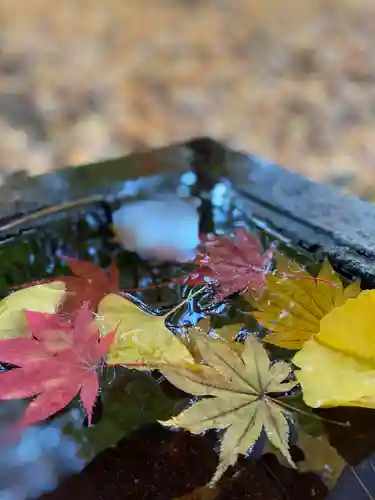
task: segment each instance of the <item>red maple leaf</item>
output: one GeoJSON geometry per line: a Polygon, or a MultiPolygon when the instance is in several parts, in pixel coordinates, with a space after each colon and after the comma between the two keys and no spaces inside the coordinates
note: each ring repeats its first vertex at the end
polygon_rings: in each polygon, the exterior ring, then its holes
{"type": "Polygon", "coordinates": [[[214,235],[201,237],[201,248],[195,261],[198,267],[187,276],[186,284],[193,286],[208,283],[214,285],[216,297],[220,300],[236,292],[246,289],[250,289],[256,294],[261,294],[265,283],[266,267],[271,260],[273,255],[272,247],[262,254],[260,240],[243,228],[237,228],[232,237],[214,235]]]}
{"type": "Polygon", "coordinates": [[[88,261],[64,257],[68,265],[74,276],[65,276],[60,278],[65,284],[68,292],[60,310],[62,312],[70,313],[76,311],[81,307],[82,303],[88,303],[93,310],[96,310],[99,303],[105,295],[112,293],[117,293],[119,290],[119,271],[115,261],[112,261],[108,273],[97,265],[88,261]]]}
{"type": "Polygon", "coordinates": [[[87,303],[77,312],[73,322],[65,322],[60,316],[28,311],[27,316],[30,329],[29,338],[17,338],[0,341],[0,361],[19,367],[0,374],[0,400],[35,397],[28,406],[19,425],[25,426],[45,419],[67,406],[79,392],[81,401],[87,413],[88,421],[91,425],[92,412],[99,388],[97,369],[114,339],[114,331],[101,339],[93,321],[93,316],[87,303]]]}

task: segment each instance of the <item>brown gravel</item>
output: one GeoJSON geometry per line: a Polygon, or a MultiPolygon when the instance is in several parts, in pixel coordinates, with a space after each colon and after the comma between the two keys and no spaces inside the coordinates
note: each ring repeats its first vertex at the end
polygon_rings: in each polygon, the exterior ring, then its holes
{"type": "Polygon", "coordinates": [[[350,181],[352,189],[371,195],[371,185],[375,186],[375,53],[373,46],[375,27],[375,2],[371,0],[261,0],[107,0],[63,0],[53,4],[46,0],[0,0],[0,176],[22,168],[38,173],[70,164],[79,164],[126,153],[143,144],[155,146],[197,135],[209,135],[226,141],[237,147],[265,156],[316,179],[342,179],[343,183],[350,181]]]}

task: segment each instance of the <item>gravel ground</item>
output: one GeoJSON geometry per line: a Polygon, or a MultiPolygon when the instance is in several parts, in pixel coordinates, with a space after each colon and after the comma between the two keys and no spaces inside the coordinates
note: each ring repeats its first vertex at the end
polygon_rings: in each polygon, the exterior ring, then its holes
{"type": "Polygon", "coordinates": [[[107,0],[62,0],[54,4],[46,0],[0,0],[0,177],[21,169],[37,174],[69,164],[79,164],[124,154],[143,145],[156,146],[198,135],[210,135],[247,151],[262,155],[318,180],[330,180],[375,199],[375,50],[373,45],[375,29],[375,2],[371,0],[261,0],[107,0]]]}

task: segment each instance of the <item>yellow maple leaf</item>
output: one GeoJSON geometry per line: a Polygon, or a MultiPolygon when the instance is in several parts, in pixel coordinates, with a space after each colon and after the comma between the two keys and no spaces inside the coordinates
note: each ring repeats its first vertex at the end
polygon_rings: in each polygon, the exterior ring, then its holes
{"type": "Polygon", "coordinates": [[[300,370],[296,370],[296,375],[301,384],[305,403],[312,407],[357,406],[375,408],[375,290],[362,291],[357,298],[349,300],[339,307],[334,309],[321,320],[319,333],[307,342],[302,349],[294,356],[293,361],[300,370]]]}
{"type": "Polygon", "coordinates": [[[297,263],[288,261],[286,257],[280,254],[276,257],[277,267],[277,273],[267,275],[267,286],[261,298],[256,303],[252,297],[246,297],[257,310],[251,313],[260,324],[271,331],[263,340],[278,346],[289,349],[300,349],[306,341],[319,331],[319,326],[321,318],[330,312],[333,308],[341,305],[349,298],[356,297],[360,292],[360,282],[356,281],[345,288],[337,273],[333,270],[328,260],[324,261],[316,280],[297,263]]]}
{"type": "Polygon", "coordinates": [[[216,335],[223,340],[231,344],[234,344],[234,346],[239,345],[241,345],[237,342],[235,342],[236,337],[240,334],[239,333],[243,327],[243,325],[241,324],[230,324],[217,328],[214,330],[216,335]]]}
{"type": "MultiPolygon", "coordinates": [[[[331,446],[326,435],[323,433],[318,436],[314,436],[305,431],[301,425],[298,426],[298,436],[296,445],[303,453],[304,459],[299,461],[296,465],[299,472],[314,472],[319,475],[329,489],[333,488],[347,464],[343,458],[339,454],[336,449],[331,446]]],[[[272,453],[276,456],[281,466],[289,466],[283,455],[267,441],[263,449],[263,454],[272,453]]]]}
{"type": "Polygon", "coordinates": [[[157,365],[161,363],[193,363],[194,359],[185,345],[165,326],[165,316],[155,316],[146,313],[129,300],[115,294],[109,294],[103,298],[98,307],[97,320],[100,329],[103,335],[116,329],[115,340],[108,353],[107,360],[109,364],[124,364],[143,363],[147,366],[142,369],[150,369],[150,365],[157,365]]]}
{"type": "Polygon", "coordinates": [[[320,330],[315,339],[321,344],[352,356],[356,356],[361,360],[366,360],[375,362],[375,290],[365,290],[360,293],[357,298],[348,301],[340,307],[335,309],[321,321],[320,330]]]}
{"type": "Polygon", "coordinates": [[[203,359],[199,351],[196,341],[200,334],[206,334],[213,342],[218,341],[222,341],[230,343],[232,349],[238,352],[241,352],[243,348],[243,344],[234,340],[238,335],[242,327],[242,324],[231,324],[216,328],[211,327],[211,317],[206,317],[202,319],[195,325],[185,328],[180,338],[194,358],[195,363],[201,363],[203,359]]]}
{"type": "Polygon", "coordinates": [[[19,337],[26,335],[27,329],[27,321],[23,310],[29,310],[37,312],[54,314],[65,296],[65,284],[59,281],[55,281],[50,283],[37,285],[22,289],[12,293],[0,301],[0,339],[7,339],[19,337]]]}
{"type": "Polygon", "coordinates": [[[200,433],[211,428],[226,429],[221,444],[219,464],[211,482],[212,485],[219,479],[229,466],[235,463],[239,454],[244,454],[254,445],[263,430],[274,446],[281,451],[290,464],[294,465],[290,456],[288,445],[289,427],[285,411],[267,394],[289,391],[297,382],[284,382],[291,368],[287,363],[280,361],[270,366],[270,361],[266,352],[261,343],[253,336],[247,337],[241,355],[235,351],[225,342],[211,339],[201,335],[196,341],[205,364],[192,367],[170,366],[161,369],[162,373],[172,384],[188,393],[200,396],[212,396],[197,402],[177,416],[161,423],[167,426],[183,427],[193,433],[200,433]]]}
{"type": "Polygon", "coordinates": [[[299,427],[298,434],[298,439],[296,445],[303,451],[304,459],[298,462],[298,470],[301,472],[313,472],[319,475],[328,488],[332,489],[341,475],[347,464],[335,448],[330,445],[329,440],[326,435],[312,436],[299,427]]]}

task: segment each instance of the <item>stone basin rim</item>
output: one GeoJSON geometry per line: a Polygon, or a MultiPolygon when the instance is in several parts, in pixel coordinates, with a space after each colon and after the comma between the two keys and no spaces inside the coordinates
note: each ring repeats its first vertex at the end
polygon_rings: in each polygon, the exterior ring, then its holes
{"type": "MultiPolygon", "coordinates": [[[[51,182],[69,185],[79,178],[83,179],[88,172],[103,171],[110,172],[122,164],[126,166],[151,156],[166,158],[173,164],[174,159],[179,158],[179,168],[174,172],[172,168],[157,171],[143,177],[149,179],[151,193],[153,184],[168,176],[172,184],[176,183],[182,172],[193,167],[203,188],[208,190],[224,176],[238,193],[238,203],[241,208],[271,227],[286,240],[316,255],[327,254],[334,265],[339,266],[346,275],[362,277],[371,287],[375,282],[375,205],[356,197],[346,194],[332,186],[313,182],[280,166],[253,155],[233,150],[209,138],[196,138],[184,143],[173,144],[165,147],[132,154],[118,159],[70,168],[30,178],[22,177],[19,183],[15,177],[0,188],[0,228],[12,220],[65,201],[73,202],[79,198],[93,197],[93,201],[108,200],[112,203],[117,194],[106,186],[85,186],[67,197],[67,190],[60,189],[55,192],[47,187],[51,182]],[[52,191],[52,197],[45,199],[39,194],[52,191]],[[36,186],[35,197],[32,191],[32,186],[36,186]],[[16,201],[10,201],[13,193],[16,201]]],[[[123,183],[132,182],[142,174],[138,168],[123,174],[123,183]]],[[[0,230],[0,241],[17,235],[17,230],[0,230]]]]}

